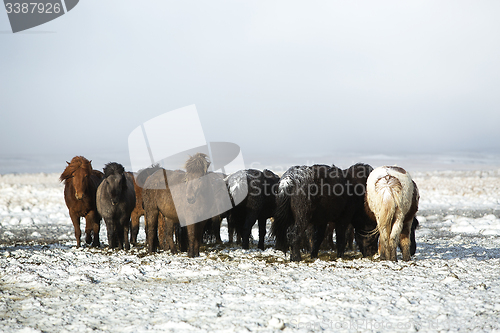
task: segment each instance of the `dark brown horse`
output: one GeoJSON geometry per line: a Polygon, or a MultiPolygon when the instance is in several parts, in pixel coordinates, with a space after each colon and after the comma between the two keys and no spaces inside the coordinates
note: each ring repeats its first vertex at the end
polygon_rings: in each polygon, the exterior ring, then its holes
{"type": "Polygon", "coordinates": [[[124,168],[120,163],[112,162],[105,165],[104,172],[104,178],[97,190],[97,197],[96,199],[98,211],[104,219],[106,225],[108,238],[109,247],[130,250],[129,238],[130,218],[136,204],[136,199],[133,182],[133,176],[125,172],[124,168]]]}
{"type": "Polygon", "coordinates": [[[186,172],[179,170],[169,170],[161,169],[150,175],[146,181],[143,192],[143,197],[147,230],[146,235],[146,240],[149,252],[155,252],[158,246],[165,250],[169,249],[174,253],[178,252],[173,239],[175,224],[182,222],[187,226],[188,246],[188,257],[199,256],[199,247],[202,241],[203,230],[207,219],[217,215],[217,204],[212,191],[214,178],[220,178],[221,186],[225,188],[224,180],[215,173],[207,173],[210,163],[206,154],[197,153],[186,161],[186,172]],[[162,223],[158,224],[158,217],[160,213],[165,217],[162,223]]]}
{"type": "Polygon", "coordinates": [[[64,181],[65,186],[64,191],[65,200],[74,228],[77,247],[80,247],[81,241],[80,218],[85,216],[86,222],[85,232],[86,234],[86,243],[96,247],[100,247],[99,237],[100,223],[101,217],[97,211],[96,204],[96,191],[104,175],[100,171],[92,169],[91,161],[81,156],[76,156],[70,161],[60,177],[60,181],[64,181]]]}

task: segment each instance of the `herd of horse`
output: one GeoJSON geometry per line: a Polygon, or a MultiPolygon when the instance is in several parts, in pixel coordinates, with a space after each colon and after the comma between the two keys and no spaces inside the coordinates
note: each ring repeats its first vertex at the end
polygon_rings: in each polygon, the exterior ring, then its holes
{"type": "Polygon", "coordinates": [[[379,253],[381,260],[397,261],[397,247],[401,249],[402,259],[408,261],[416,251],[415,232],[418,222],[415,216],[418,209],[419,196],[417,187],[406,170],[395,166],[385,166],[374,169],[368,164],[357,163],[344,171],[333,165],[293,166],[280,177],[269,170],[246,169],[229,175],[209,171],[210,162],[207,155],[197,152],[187,160],[183,170],[166,170],[157,164],[135,173],[127,172],[121,164],[113,162],[106,164],[102,172],[93,169],[90,161],[81,156],[75,156],[68,164],[59,179],[64,182],[64,196],[74,228],[77,247],[81,246],[80,217],[86,218],[86,243],[95,247],[100,247],[99,234],[101,218],[105,221],[109,247],[128,250],[131,244],[136,245],[140,218],[144,214],[147,251],[152,252],[162,249],[177,253],[179,249],[188,253],[189,258],[199,256],[200,246],[207,234],[220,243],[220,227],[222,219],[227,218],[230,244],[237,237],[244,249],[250,248],[251,229],[258,220],[259,234],[258,248],[263,250],[267,220],[272,219],[271,233],[275,240],[275,247],[285,253],[290,250],[290,261],[302,260],[301,252],[309,251],[311,258],[317,258],[320,248],[333,245],[333,231],[335,231],[337,257],[343,257],[350,240],[354,240],[365,258],[379,253]],[[224,199],[228,196],[230,201],[229,209],[224,199]]]}

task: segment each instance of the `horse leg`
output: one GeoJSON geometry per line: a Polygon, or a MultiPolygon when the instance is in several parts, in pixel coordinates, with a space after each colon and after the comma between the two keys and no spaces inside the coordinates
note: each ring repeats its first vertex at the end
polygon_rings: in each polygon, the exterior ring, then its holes
{"type": "Polygon", "coordinates": [[[234,228],[229,226],[228,224],[228,235],[229,241],[228,239],[228,244],[232,244],[233,243],[234,235],[234,228]]]}
{"type": "Polygon", "coordinates": [[[91,211],[87,214],[86,219],[88,222],[92,227],[92,232],[93,236],[92,243],[92,247],[100,247],[99,235],[100,229],[100,223],[101,217],[96,210],[92,210],[94,211],[91,211]]]}
{"type": "Polygon", "coordinates": [[[188,257],[192,258],[196,256],[195,248],[196,234],[196,225],[199,223],[194,223],[196,224],[191,224],[187,226],[188,244],[188,257]]]}
{"type": "Polygon", "coordinates": [[[81,246],[81,237],[80,220],[80,216],[71,211],[70,212],[70,216],[74,227],[74,231],[77,244],[77,248],[81,246]]]}
{"type": "Polygon", "coordinates": [[[301,261],[300,244],[292,243],[291,245],[290,260],[293,261],[301,261]]]}
{"type": "Polygon", "coordinates": [[[200,246],[203,241],[203,232],[206,221],[201,221],[203,222],[196,223],[194,226],[195,231],[194,248],[194,256],[199,258],[200,254],[199,255],[200,246]]]}
{"type": "Polygon", "coordinates": [[[123,249],[122,248],[120,245],[120,242],[121,232],[118,232],[117,228],[114,229],[113,240],[113,248],[123,249]]]}
{"type": "Polygon", "coordinates": [[[266,232],[266,228],[267,218],[261,218],[258,220],[259,232],[259,239],[258,248],[262,250],[264,250],[265,249],[264,244],[266,232]]]}
{"type": "Polygon", "coordinates": [[[345,252],[347,243],[346,236],[347,230],[349,225],[352,221],[354,216],[354,211],[350,210],[351,209],[346,209],[335,222],[336,239],[337,251],[337,258],[343,257],[345,252]]]}
{"type": "Polygon", "coordinates": [[[124,238],[123,240],[124,232],[124,228],[123,219],[120,218],[118,221],[117,227],[115,231],[115,236],[117,240],[117,246],[119,250],[122,250],[124,247],[124,238]]]}
{"type": "Polygon", "coordinates": [[[216,240],[216,244],[222,244],[222,241],[220,236],[220,232],[221,220],[220,216],[219,216],[212,218],[212,229],[214,233],[216,240]]]}
{"type": "Polygon", "coordinates": [[[115,226],[112,220],[108,219],[105,218],[105,222],[107,230],[108,244],[110,249],[112,249],[116,247],[116,235],[115,226]]]}
{"type": "Polygon", "coordinates": [[[122,232],[120,237],[122,238],[121,243],[122,243],[120,247],[123,248],[128,251],[129,249],[130,251],[129,233],[130,225],[131,224],[130,217],[129,217],[125,219],[122,224],[122,232]]]}
{"type": "Polygon", "coordinates": [[[322,224],[320,225],[314,225],[314,240],[310,256],[312,258],[317,258],[320,246],[323,241],[325,234],[327,226],[326,224],[322,224]]]}
{"type": "Polygon", "coordinates": [[[176,228],[178,232],[177,246],[181,249],[178,251],[183,252],[187,252],[188,250],[188,238],[187,227],[181,227],[179,223],[176,228]]]}
{"type": "Polygon", "coordinates": [[[296,219],[295,222],[290,229],[287,236],[291,239],[287,240],[291,247],[290,260],[293,261],[301,261],[301,255],[300,250],[303,236],[307,227],[307,222],[303,219],[296,219]]]}
{"type": "Polygon", "coordinates": [[[88,213],[87,213],[85,217],[86,223],[85,228],[86,238],[85,240],[86,244],[90,245],[92,242],[92,235],[94,220],[93,218],[89,218],[89,216],[90,212],[88,213]]]}
{"type": "Polygon", "coordinates": [[[354,240],[354,228],[352,224],[349,224],[346,229],[346,244],[347,248],[351,251],[355,251],[354,240]]]}
{"type": "Polygon", "coordinates": [[[412,231],[412,221],[413,219],[408,220],[410,221],[405,221],[403,228],[400,235],[399,242],[399,246],[401,250],[402,254],[402,257],[403,261],[409,261],[411,256],[411,250],[410,248],[412,244],[411,243],[410,235],[412,231]]]}
{"type": "Polygon", "coordinates": [[[337,258],[340,258],[344,256],[346,245],[346,227],[347,227],[343,220],[335,223],[336,238],[337,252],[337,258]]]}
{"type": "Polygon", "coordinates": [[[137,238],[139,230],[140,219],[140,215],[134,208],[134,210],[131,215],[131,222],[130,243],[134,245],[135,247],[137,244],[137,238]]]}
{"type": "Polygon", "coordinates": [[[331,222],[327,224],[325,231],[325,238],[324,242],[326,243],[326,247],[330,250],[333,250],[334,248],[333,234],[335,227],[335,223],[331,222]]]}
{"type": "Polygon", "coordinates": [[[249,241],[251,233],[252,228],[256,221],[257,217],[253,210],[247,214],[247,215],[244,222],[241,238],[242,238],[242,248],[245,249],[249,249],[249,241]]]}
{"type": "Polygon", "coordinates": [[[379,251],[381,261],[382,260],[390,260],[389,237],[385,234],[387,234],[387,232],[385,228],[380,230],[379,251]]]}
{"type": "Polygon", "coordinates": [[[159,248],[164,251],[168,250],[169,244],[168,246],[167,233],[167,221],[160,212],[159,214],[158,219],[158,236],[159,248]]]}
{"type": "Polygon", "coordinates": [[[415,231],[418,226],[418,221],[415,216],[412,221],[410,236],[410,254],[411,256],[415,255],[417,246],[416,244],[415,231]]]}
{"type": "Polygon", "coordinates": [[[163,218],[164,221],[166,226],[165,231],[165,250],[171,249],[170,250],[172,254],[176,254],[177,253],[177,249],[173,239],[175,226],[175,222],[171,219],[167,218],[163,218]]]}
{"type": "MultiPolygon", "coordinates": [[[[399,244],[400,240],[400,236],[403,229],[404,224],[404,220],[402,216],[398,216],[396,219],[394,224],[393,224],[390,236],[389,243],[389,260],[397,262],[397,248],[399,244]]],[[[408,242],[404,245],[407,245],[407,249],[406,249],[409,255],[409,242],[408,242]]],[[[411,223],[410,226],[411,228],[411,223]]],[[[409,232],[408,235],[409,237],[409,232]]],[[[409,256],[408,259],[409,261],[409,256]]]]}
{"type": "Polygon", "coordinates": [[[152,209],[145,209],[146,230],[146,241],[148,249],[148,252],[153,253],[151,252],[156,252],[158,245],[158,226],[159,212],[157,208],[152,209]]]}
{"type": "Polygon", "coordinates": [[[232,215],[233,214],[228,214],[228,215],[226,218],[227,223],[228,227],[228,239],[229,237],[228,243],[231,244],[233,243],[235,234],[234,219],[232,215]]]}

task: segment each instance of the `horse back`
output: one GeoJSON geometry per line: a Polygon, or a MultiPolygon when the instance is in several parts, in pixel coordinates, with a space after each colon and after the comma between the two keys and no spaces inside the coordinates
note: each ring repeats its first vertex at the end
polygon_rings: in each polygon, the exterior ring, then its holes
{"type": "Polygon", "coordinates": [[[184,172],[179,170],[173,171],[160,168],[146,179],[142,192],[144,207],[145,210],[158,210],[166,217],[178,221],[178,217],[172,197],[169,186],[173,186],[173,184],[179,184],[183,181],[185,174],[184,172]]]}

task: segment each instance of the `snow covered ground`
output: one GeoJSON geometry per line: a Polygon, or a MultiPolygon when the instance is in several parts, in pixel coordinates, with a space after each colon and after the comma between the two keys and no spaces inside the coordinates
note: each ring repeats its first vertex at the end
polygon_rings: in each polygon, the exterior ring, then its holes
{"type": "MultiPolygon", "coordinates": [[[[190,259],[185,254],[171,255],[167,252],[148,255],[141,245],[128,252],[75,247],[74,231],[62,195],[63,186],[58,182],[58,174],[7,174],[0,177],[0,331],[16,332],[91,331],[121,332],[164,331],[186,332],[227,331],[346,331],[500,331],[500,174],[500,170],[483,171],[449,171],[415,172],[413,177],[419,188],[421,197],[419,216],[421,226],[417,231],[417,253],[411,262],[382,262],[377,259],[364,259],[351,252],[345,259],[336,259],[333,253],[321,253],[321,259],[292,263],[280,252],[274,250],[270,240],[265,251],[224,247],[205,246],[200,258],[190,259]]],[[[101,242],[107,246],[104,224],[101,229],[101,242]]],[[[145,236],[142,228],[138,238],[143,243],[145,236]]],[[[223,224],[222,235],[227,240],[227,229],[223,224]]]]}

